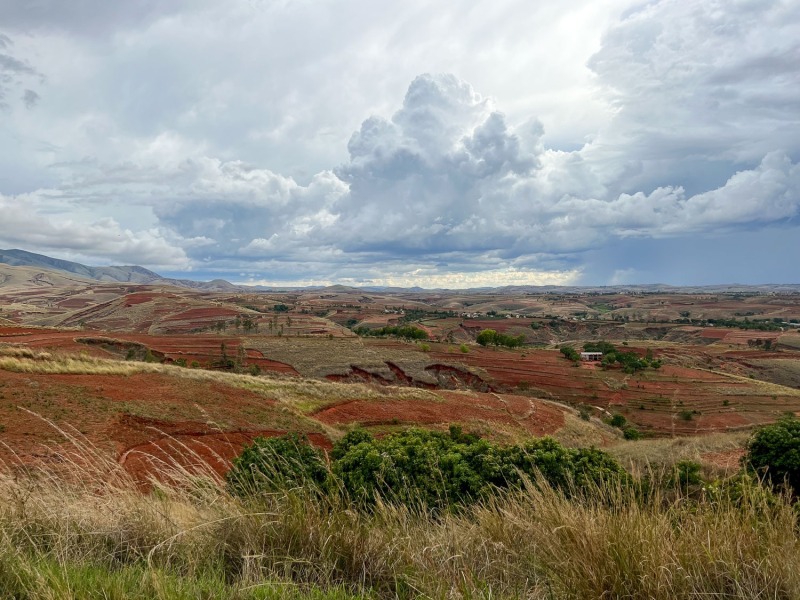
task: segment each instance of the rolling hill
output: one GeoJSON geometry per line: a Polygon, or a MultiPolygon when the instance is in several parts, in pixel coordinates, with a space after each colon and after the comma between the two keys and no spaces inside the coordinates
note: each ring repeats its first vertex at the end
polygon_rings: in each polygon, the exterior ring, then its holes
{"type": "Polygon", "coordinates": [[[221,279],[216,279],[209,282],[201,282],[184,279],[165,278],[158,274],[143,267],[135,265],[130,265],[99,267],[88,266],[80,263],[59,259],[18,249],[0,250],[0,263],[16,267],[27,267],[51,272],[68,273],[86,279],[102,282],[112,282],[142,284],[171,285],[187,288],[211,291],[225,291],[238,289],[235,285],[221,279]]]}

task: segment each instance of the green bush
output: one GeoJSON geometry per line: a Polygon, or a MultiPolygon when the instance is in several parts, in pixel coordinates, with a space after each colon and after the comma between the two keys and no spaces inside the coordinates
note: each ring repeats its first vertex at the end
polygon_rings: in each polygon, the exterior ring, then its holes
{"type": "Polygon", "coordinates": [[[439,508],[473,502],[495,491],[521,487],[524,476],[533,479],[540,475],[550,484],[569,493],[611,478],[628,481],[625,472],[610,455],[595,449],[567,449],[551,438],[536,439],[517,446],[498,446],[474,435],[464,434],[459,427],[451,427],[449,434],[417,429],[408,430],[376,440],[364,432],[352,432],[334,446],[332,455],[334,459],[333,470],[345,491],[357,502],[370,504],[377,498],[404,503],[418,503],[439,508]]]}
{"type": "Polygon", "coordinates": [[[775,424],[762,427],[755,432],[748,442],[745,456],[743,458],[744,465],[763,476],[774,486],[780,486],[785,482],[796,494],[800,489],[800,421],[793,417],[785,417],[775,424]]]}
{"type": "Polygon", "coordinates": [[[570,449],[547,437],[512,446],[500,446],[452,425],[448,433],[410,429],[378,439],[362,429],[353,429],[335,444],[331,452],[332,468],[328,468],[322,452],[310,444],[306,438],[294,434],[268,439],[258,438],[235,459],[233,467],[226,477],[228,488],[236,496],[251,496],[299,487],[313,494],[331,493],[337,489],[360,507],[371,506],[378,497],[384,501],[435,509],[446,509],[471,503],[503,490],[521,488],[526,477],[534,482],[541,476],[548,483],[569,495],[591,489],[605,481],[629,482],[630,478],[611,456],[597,449],[570,449]]]}
{"type": "Polygon", "coordinates": [[[627,421],[625,417],[618,413],[612,416],[608,422],[611,426],[619,428],[623,428],[627,421]]]}
{"type": "Polygon", "coordinates": [[[232,469],[226,474],[226,483],[232,494],[239,496],[248,496],[300,487],[312,492],[320,492],[326,489],[329,482],[329,471],[324,456],[320,450],[310,444],[307,437],[291,433],[280,437],[268,438],[259,437],[255,439],[252,444],[246,447],[238,457],[234,459],[232,469]]]}
{"type": "Polygon", "coordinates": [[[389,326],[371,329],[366,327],[359,327],[353,330],[358,335],[363,337],[372,336],[376,337],[385,336],[390,336],[399,337],[403,339],[411,341],[416,340],[425,340],[429,339],[428,333],[424,330],[418,327],[407,325],[402,326],[389,326]]]}
{"type": "Polygon", "coordinates": [[[480,448],[473,448],[471,443],[458,440],[451,435],[416,429],[412,429],[378,440],[359,434],[361,441],[356,443],[349,433],[343,441],[334,446],[333,456],[337,457],[333,465],[333,471],[340,480],[344,490],[357,502],[370,504],[379,496],[387,501],[396,501],[407,504],[420,503],[430,506],[441,506],[475,499],[484,492],[486,481],[474,468],[475,456],[487,451],[487,442],[482,442],[480,448]],[[345,451],[339,447],[342,443],[349,445],[345,451]]]}
{"type": "Polygon", "coordinates": [[[623,429],[623,435],[624,439],[629,440],[636,440],[641,439],[642,436],[638,429],[632,426],[624,426],[623,429]]]}
{"type": "Polygon", "coordinates": [[[576,362],[580,360],[580,355],[573,347],[569,346],[563,346],[560,350],[563,355],[568,359],[576,362]]]}
{"type": "Polygon", "coordinates": [[[684,488],[698,485],[703,482],[700,476],[701,468],[700,463],[689,460],[683,460],[676,463],[673,467],[673,471],[669,483],[672,487],[677,485],[684,488]]]}
{"type": "Polygon", "coordinates": [[[616,352],[616,349],[614,345],[608,342],[602,341],[598,341],[596,342],[589,342],[585,343],[583,347],[584,351],[589,352],[601,352],[607,354],[616,352]]]}

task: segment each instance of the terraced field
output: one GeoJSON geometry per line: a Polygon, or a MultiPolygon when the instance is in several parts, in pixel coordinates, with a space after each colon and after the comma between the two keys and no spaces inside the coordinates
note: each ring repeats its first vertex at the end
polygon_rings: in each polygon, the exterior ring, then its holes
{"type": "Polygon", "coordinates": [[[717,294],[542,294],[534,296],[496,293],[410,292],[367,293],[349,288],[260,293],[237,290],[201,292],[165,286],[88,283],[77,278],[60,285],[30,277],[25,287],[0,285],[0,457],[7,465],[32,459],[58,466],[73,443],[66,431],[121,461],[143,486],[170,461],[185,469],[208,469],[221,474],[242,447],[256,436],[301,430],[324,448],[355,423],[382,434],[415,425],[443,429],[453,422],[506,442],[549,433],[572,445],[601,445],[632,454],[619,431],[602,423],[617,412],[648,437],[653,449],[670,437],[714,440],[729,435],[719,444],[691,444],[721,468],[735,459],[752,426],[773,421],[786,412],[800,413],[800,332],[787,320],[800,318],[800,296],[717,294]],[[590,363],[572,364],[556,346],[603,339],[643,356],[649,349],[664,366],[631,374],[590,363]],[[349,328],[356,324],[377,327],[408,322],[426,331],[431,339],[422,345],[391,338],[360,338],[349,328]],[[690,318],[775,318],[783,324],[774,331],[713,327],[686,321],[690,318]],[[477,346],[476,335],[487,328],[525,337],[526,347],[514,351],[477,346]],[[490,318],[505,311],[510,318],[490,318]]]}

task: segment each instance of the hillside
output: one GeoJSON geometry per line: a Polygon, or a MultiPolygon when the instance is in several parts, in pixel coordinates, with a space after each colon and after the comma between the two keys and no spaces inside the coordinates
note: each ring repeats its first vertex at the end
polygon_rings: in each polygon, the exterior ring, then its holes
{"type": "Polygon", "coordinates": [[[134,265],[98,267],[89,266],[79,263],[55,258],[18,249],[0,250],[0,263],[17,267],[30,267],[41,270],[46,273],[52,272],[69,273],[87,279],[102,282],[117,282],[124,283],[170,285],[195,289],[222,291],[235,289],[238,287],[224,280],[218,279],[208,282],[201,282],[185,279],[165,278],[158,274],[143,267],[134,265]]]}
{"type": "Polygon", "coordinates": [[[59,271],[48,268],[33,266],[16,266],[0,263],[0,289],[5,291],[12,290],[23,290],[28,289],[40,292],[49,288],[53,289],[70,288],[89,285],[94,282],[87,277],[63,271],[59,271]]]}

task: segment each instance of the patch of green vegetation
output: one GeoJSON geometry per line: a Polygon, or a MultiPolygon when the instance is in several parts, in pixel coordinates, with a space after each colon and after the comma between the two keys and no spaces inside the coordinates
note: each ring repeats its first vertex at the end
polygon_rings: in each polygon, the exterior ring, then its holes
{"type": "Polygon", "coordinates": [[[496,330],[490,329],[485,329],[479,333],[476,339],[477,343],[483,346],[487,346],[491,345],[496,346],[501,346],[509,348],[516,348],[522,346],[525,340],[525,335],[513,336],[497,332],[496,330]]]}
{"type": "Polygon", "coordinates": [[[465,434],[459,426],[451,425],[449,433],[410,429],[378,439],[363,429],[353,429],[333,447],[331,470],[327,471],[322,453],[295,435],[258,441],[244,450],[227,477],[229,488],[235,494],[245,496],[273,491],[282,486],[302,486],[305,491],[323,493],[327,490],[341,490],[349,500],[363,506],[370,506],[380,497],[386,502],[440,509],[446,509],[476,502],[499,491],[521,488],[525,478],[544,477],[549,484],[569,494],[612,480],[624,484],[631,483],[630,478],[612,456],[594,448],[573,449],[564,447],[551,438],[534,439],[519,445],[503,446],[492,443],[474,434],[465,434]]]}
{"type": "Polygon", "coordinates": [[[63,597],[90,600],[150,600],[154,598],[165,600],[211,599],[222,600],[353,600],[369,597],[361,594],[355,595],[335,585],[323,590],[315,586],[301,588],[276,579],[263,581],[256,585],[230,582],[223,568],[207,568],[188,574],[175,570],[154,568],[142,563],[119,566],[77,561],[65,561],[18,554],[0,558],[0,586],[4,597],[26,599],[63,597]],[[59,594],[57,590],[69,591],[64,595],[59,594]]]}
{"type": "Polygon", "coordinates": [[[800,491],[800,421],[792,415],[787,415],[775,424],[762,427],[756,431],[748,443],[746,454],[743,461],[746,466],[765,478],[773,485],[777,487],[787,485],[795,495],[800,491]]]}
{"type": "Polygon", "coordinates": [[[569,346],[562,346],[560,349],[561,353],[568,359],[576,363],[580,361],[580,354],[573,347],[569,346]]]}
{"type": "Polygon", "coordinates": [[[418,340],[426,340],[429,338],[428,333],[424,330],[414,326],[407,326],[389,326],[371,329],[366,327],[360,327],[353,330],[356,334],[363,337],[367,337],[371,336],[376,337],[389,336],[398,337],[409,341],[418,340]]]}
{"type": "Polygon", "coordinates": [[[593,304],[590,304],[589,307],[594,310],[601,313],[606,313],[614,311],[616,307],[610,304],[606,303],[597,303],[593,304]]]}

